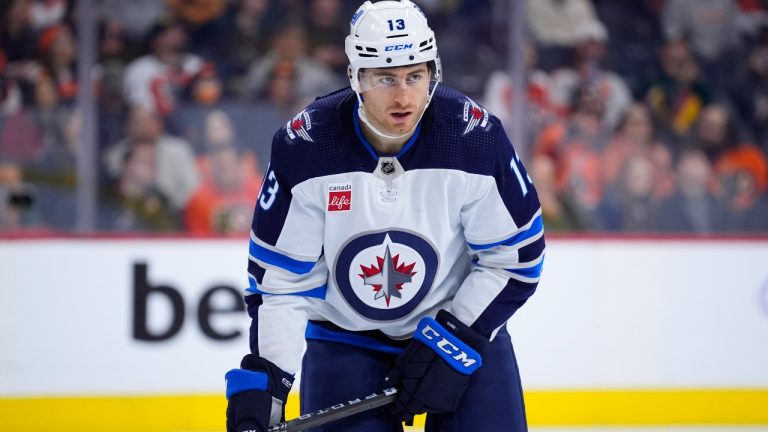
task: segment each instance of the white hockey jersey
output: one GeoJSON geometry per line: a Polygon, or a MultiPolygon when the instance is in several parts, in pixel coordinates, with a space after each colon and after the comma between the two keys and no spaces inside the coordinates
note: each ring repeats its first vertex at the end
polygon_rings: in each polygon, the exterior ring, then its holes
{"type": "Polygon", "coordinates": [[[416,132],[397,155],[380,156],[361,133],[354,94],[348,88],[316,100],[275,134],[270,163],[255,210],[249,249],[249,286],[246,300],[253,323],[251,330],[251,350],[291,373],[298,369],[305,336],[338,340],[392,353],[385,341],[408,339],[421,318],[444,308],[477,331],[491,337],[535,290],[543,264],[544,242],[541,212],[535,189],[498,120],[467,97],[442,85],[437,91],[416,132]],[[383,337],[369,338],[373,332],[383,337]]]}

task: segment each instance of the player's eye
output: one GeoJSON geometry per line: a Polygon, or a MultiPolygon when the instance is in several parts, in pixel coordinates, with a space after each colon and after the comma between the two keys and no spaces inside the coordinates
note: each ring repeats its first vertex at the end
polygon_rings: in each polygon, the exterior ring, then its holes
{"type": "Polygon", "coordinates": [[[415,84],[420,82],[424,79],[424,75],[421,73],[415,73],[407,76],[406,81],[409,84],[415,84]]]}
{"type": "Polygon", "coordinates": [[[395,81],[394,77],[388,76],[379,76],[377,79],[377,83],[380,85],[390,86],[395,84],[395,81]]]}

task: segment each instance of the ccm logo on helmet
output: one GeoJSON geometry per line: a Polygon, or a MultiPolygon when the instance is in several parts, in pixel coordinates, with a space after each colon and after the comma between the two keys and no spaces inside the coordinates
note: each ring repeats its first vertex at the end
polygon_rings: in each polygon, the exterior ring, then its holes
{"type": "Polygon", "coordinates": [[[413,46],[413,44],[398,44],[396,45],[392,45],[386,46],[384,50],[387,51],[395,51],[400,50],[411,49],[413,46]]]}
{"type": "Polygon", "coordinates": [[[462,350],[447,339],[439,334],[435,329],[428,325],[425,325],[421,330],[421,335],[426,339],[430,341],[436,341],[435,346],[462,365],[466,368],[471,368],[477,361],[478,359],[470,358],[467,353],[462,350]]]}

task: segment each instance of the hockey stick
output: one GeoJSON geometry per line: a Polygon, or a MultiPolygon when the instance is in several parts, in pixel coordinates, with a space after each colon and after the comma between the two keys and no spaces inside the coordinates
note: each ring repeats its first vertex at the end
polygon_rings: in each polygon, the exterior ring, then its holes
{"type": "Polygon", "coordinates": [[[394,388],[389,388],[379,392],[360,398],[341,403],[336,404],[330,407],[302,415],[295,419],[270,426],[267,432],[299,432],[307,429],[324,425],[328,423],[342,419],[361,412],[366,411],[389,404],[395,400],[397,396],[397,390],[394,388]]]}

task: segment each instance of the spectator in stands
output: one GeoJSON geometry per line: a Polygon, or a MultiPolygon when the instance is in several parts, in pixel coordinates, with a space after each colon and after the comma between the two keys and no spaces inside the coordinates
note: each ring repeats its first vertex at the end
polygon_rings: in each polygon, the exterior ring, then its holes
{"type": "Polygon", "coordinates": [[[128,43],[124,25],[121,21],[113,20],[101,22],[98,28],[98,60],[99,64],[114,68],[119,68],[121,72],[126,66],[129,59],[133,54],[130,50],[128,43]]]}
{"type": "Polygon", "coordinates": [[[166,134],[162,122],[156,114],[142,106],[131,107],[127,125],[126,138],[105,150],[104,161],[106,171],[110,178],[119,178],[124,168],[125,155],[133,146],[135,142],[148,143],[153,143],[155,150],[155,174],[157,190],[165,196],[171,209],[175,211],[183,209],[192,193],[199,183],[199,176],[195,165],[194,156],[190,144],[182,139],[166,134]]]}
{"type": "Polygon", "coordinates": [[[31,2],[30,9],[30,20],[32,28],[38,31],[61,24],[65,18],[68,7],[66,0],[50,0],[38,1],[40,0],[31,2]]]}
{"type": "Polygon", "coordinates": [[[215,64],[225,86],[225,94],[230,95],[244,94],[244,79],[249,67],[259,59],[268,48],[267,34],[272,31],[270,23],[267,19],[269,0],[235,0],[225,15],[221,17],[220,22],[209,35],[211,42],[216,44],[215,50],[210,53],[210,58],[215,64]]]}
{"type": "Polygon", "coordinates": [[[204,128],[203,133],[203,149],[200,156],[197,159],[198,171],[203,179],[208,179],[212,176],[209,171],[210,165],[207,161],[207,156],[219,148],[228,147],[232,147],[236,149],[239,154],[239,159],[245,171],[249,173],[253,173],[260,179],[262,175],[262,171],[259,164],[259,159],[252,149],[253,145],[243,142],[240,136],[241,133],[235,124],[230,114],[224,110],[217,109],[209,112],[202,122],[204,128]]]}
{"type": "Polygon", "coordinates": [[[678,189],[675,193],[661,202],[659,206],[658,227],[661,231],[683,233],[711,234],[723,230],[726,226],[729,215],[726,209],[709,190],[713,180],[712,173],[712,167],[706,155],[700,150],[692,148],[683,151],[680,155],[676,168],[678,189]]]}
{"type": "Polygon", "coordinates": [[[726,152],[740,144],[737,130],[732,120],[728,111],[723,105],[714,103],[707,106],[703,109],[699,119],[693,129],[690,141],[690,145],[694,146],[704,152],[713,164],[726,152]]]}
{"type": "Polygon", "coordinates": [[[748,146],[742,146],[725,154],[719,158],[715,166],[716,185],[715,192],[717,196],[730,210],[730,216],[728,220],[728,230],[740,232],[753,232],[757,231],[768,232],[768,163],[764,157],[754,152],[755,148],[748,146]]]}
{"type": "MultiPolygon", "coordinates": [[[[530,43],[526,43],[524,52],[525,78],[526,83],[523,119],[519,119],[525,130],[524,134],[525,144],[517,143],[516,148],[522,149],[521,145],[531,146],[534,140],[534,136],[544,127],[556,119],[556,110],[552,103],[550,95],[550,76],[542,70],[537,68],[537,55],[536,48],[530,43]]],[[[513,85],[512,78],[506,70],[497,70],[492,73],[486,82],[483,99],[485,107],[500,118],[508,134],[511,134],[515,124],[513,116],[513,85]]]]}
{"type": "Polygon", "coordinates": [[[260,190],[260,180],[252,166],[236,147],[231,145],[212,146],[203,161],[206,174],[200,186],[192,196],[185,211],[184,217],[188,231],[197,234],[230,233],[247,233],[250,228],[251,214],[260,190]]]}
{"type": "Polygon", "coordinates": [[[0,156],[17,162],[25,166],[33,165],[42,157],[41,153],[46,152],[58,147],[63,140],[63,126],[69,110],[59,103],[60,97],[55,84],[46,74],[41,74],[34,84],[33,104],[9,116],[6,120],[0,136],[0,156]]]}
{"type": "Polygon", "coordinates": [[[32,227],[36,225],[36,215],[34,205],[34,198],[30,190],[23,181],[22,169],[16,164],[0,159],[0,232],[7,231],[17,231],[28,227],[32,227]]]}
{"type": "Polygon", "coordinates": [[[207,64],[191,81],[181,100],[180,107],[165,120],[169,130],[189,142],[195,154],[202,154],[207,151],[205,131],[208,118],[212,115],[217,115],[225,116],[231,122],[227,112],[232,106],[223,99],[223,84],[215,69],[207,64]]]}
{"type": "Polygon", "coordinates": [[[80,134],[82,123],[82,118],[79,112],[73,109],[67,109],[57,113],[55,139],[46,140],[35,165],[36,168],[59,178],[70,187],[74,186],[77,161],[80,144],[80,134]]]}
{"type": "Polygon", "coordinates": [[[710,104],[703,110],[700,118],[693,131],[689,144],[703,151],[707,156],[714,167],[724,159],[736,154],[752,159],[763,165],[767,164],[765,155],[756,145],[742,140],[738,130],[729,110],[723,104],[710,104]]]}
{"type": "Polygon", "coordinates": [[[691,49],[697,59],[697,63],[703,68],[705,75],[716,85],[726,84],[727,75],[731,74],[733,65],[740,56],[740,52],[738,28],[739,11],[735,0],[666,0],[662,14],[662,22],[664,34],[667,39],[673,41],[686,39],[690,43],[691,49]]]}
{"type": "Polygon", "coordinates": [[[651,161],[653,168],[653,175],[652,196],[656,199],[664,198],[673,192],[675,185],[675,181],[672,168],[672,155],[666,144],[659,140],[648,109],[643,103],[634,103],[626,111],[618,126],[617,130],[608,143],[601,156],[601,169],[604,188],[618,183],[622,172],[626,170],[626,164],[631,157],[640,155],[651,161]]]}
{"type": "Polygon", "coordinates": [[[340,41],[343,41],[348,33],[348,22],[344,17],[348,16],[343,12],[341,0],[310,0],[308,10],[305,16],[305,24],[307,32],[308,53],[314,60],[330,67],[340,76],[345,76],[349,62],[340,41]]]}
{"type": "Polygon", "coordinates": [[[205,118],[203,122],[204,126],[203,144],[204,146],[204,154],[210,153],[212,149],[223,147],[234,147],[239,148],[241,144],[231,118],[226,111],[220,110],[212,110],[205,118]]]}
{"type": "Polygon", "coordinates": [[[655,177],[656,169],[653,161],[648,153],[636,153],[629,156],[623,165],[623,168],[615,182],[606,188],[603,199],[599,206],[600,230],[632,232],[645,232],[652,231],[657,224],[656,217],[658,200],[654,199],[653,194],[656,181],[655,177]]]}
{"type": "Polygon", "coordinates": [[[734,82],[732,93],[734,104],[741,119],[758,144],[768,154],[768,24],[762,28],[756,43],[746,58],[743,66],[744,70],[734,82]]]}
{"type": "Polygon", "coordinates": [[[264,88],[260,99],[269,103],[271,107],[279,113],[281,117],[287,118],[295,114],[307,100],[301,100],[297,97],[296,86],[297,71],[295,62],[284,60],[275,64],[275,65],[269,76],[267,85],[264,88]]]}
{"type": "Polygon", "coordinates": [[[96,0],[99,10],[99,15],[102,21],[118,21],[124,26],[126,38],[129,44],[139,44],[143,42],[146,36],[156,24],[158,17],[166,16],[170,13],[167,1],[163,0],[96,0]]]}
{"type": "Polygon", "coordinates": [[[46,76],[42,76],[35,86],[35,103],[33,113],[36,119],[35,123],[37,129],[41,135],[42,141],[42,145],[41,152],[49,154],[59,147],[64,142],[63,131],[63,126],[68,113],[70,109],[64,107],[59,103],[62,99],[61,87],[57,88],[54,81],[46,76]]]}
{"type": "MultiPolygon", "coordinates": [[[[32,110],[27,111],[31,117],[34,130],[39,136],[39,148],[35,151],[34,162],[38,162],[42,159],[51,160],[53,154],[57,153],[64,142],[63,127],[71,110],[63,107],[59,103],[59,93],[57,93],[55,83],[46,75],[42,75],[35,85],[35,104],[32,110]]],[[[21,144],[26,146],[27,142],[21,144]]]]}
{"type": "Polygon", "coordinates": [[[227,5],[227,0],[197,0],[193,1],[179,0],[167,0],[171,11],[175,16],[186,24],[195,27],[202,26],[215,20],[223,14],[227,5]]]}
{"type": "Polygon", "coordinates": [[[77,211],[76,189],[77,183],[77,159],[80,145],[81,116],[77,111],[69,109],[61,111],[55,125],[56,131],[55,136],[47,139],[36,161],[26,171],[28,180],[36,185],[37,207],[41,218],[48,227],[58,230],[72,230],[75,226],[77,211]]]}
{"type": "Polygon", "coordinates": [[[543,221],[548,231],[578,231],[583,229],[589,224],[581,220],[575,205],[567,194],[562,193],[558,184],[556,165],[550,156],[540,153],[532,158],[529,172],[536,186],[538,196],[541,203],[543,221]]]}
{"type": "Polygon", "coordinates": [[[608,34],[603,24],[598,21],[593,21],[584,23],[575,29],[574,39],[575,45],[573,61],[569,65],[555,69],[551,75],[551,96],[554,104],[562,109],[567,109],[572,95],[579,87],[590,86],[599,94],[605,105],[602,121],[607,129],[613,130],[626,109],[632,101],[632,96],[624,80],[616,74],[606,69],[604,64],[608,34]]]}
{"type": "Polygon", "coordinates": [[[100,82],[97,95],[98,99],[97,118],[98,118],[99,148],[102,148],[119,140],[122,134],[127,115],[127,105],[124,98],[123,89],[123,82],[126,69],[130,61],[138,55],[136,48],[128,39],[127,31],[124,22],[114,19],[108,19],[100,23],[98,30],[98,46],[97,69],[99,74],[100,82]]]}
{"type": "Polygon", "coordinates": [[[184,26],[188,39],[188,51],[209,60],[219,47],[219,41],[216,40],[215,33],[219,30],[222,23],[221,18],[227,10],[228,0],[197,0],[193,1],[183,0],[166,0],[169,5],[172,15],[184,26]]]}
{"type": "Polygon", "coordinates": [[[306,51],[306,34],[304,29],[299,23],[293,22],[283,26],[273,35],[271,49],[250,68],[247,79],[246,90],[247,96],[252,97],[263,93],[272,73],[277,65],[282,62],[292,62],[295,66],[295,94],[298,100],[309,101],[317,95],[323,95],[342,86],[341,78],[332,72],[329,67],[310,58],[306,51]]]}
{"type": "Polygon", "coordinates": [[[2,120],[7,116],[9,116],[19,111],[22,105],[22,97],[21,90],[14,77],[9,72],[7,58],[1,46],[0,47],[0,130],[2,127],[2,120]]]}
{"type": "Polygon", "coordinates": [[[8,62],[11,63],[22,61],[28,61],[35,57],[36,34],[31,25],[31,0],[11,0],[0,5],[0,48],[4,50],[8,62]]]}
{"type": "Polygon", "coordinates": [[[196,105],[204,107],[212,107],[216,106],[222,101],[223,93],[223,84],[219,76],[215,67],[211,64],[207,62],[198,73],[191,77],[190,81],[181,97],[181,104],[186,105],[196,105]]]}
{"type": "Polygon", "coordinates": [[[157,167],[160,163],[159,149],[154,141],[137,138],[125,152],[121,154],[122,159],[121,163],[122,169],[119,176],[111,187],[107,188],[103,198],[99,216],[99,225],[101,229],[119,231],[171,231],[179,228],[177,211],[169,203],[169,198],[160,190],[157,167]]]}
{"type": "Polygon", "coordinates": [[[574,96],[572,107],[573,114],[568,118],[553,123],[541,131],[534,148],[534,155],[548,155],[555,162],[558,190],[573,202],[579,220],[589,224],[586,228],[594,228],[597,220],[595,212],[602,197],[602,186],[599,155],[610,136],[602,121],[605,104],[601,94],[588,84],[578,89],[574,96]]]}
{"type": "Polygon", "coordinates": [[[203,66],[203,62],[201,58],[186,51],[186,35],[182,26],[177,22],[167,18],[155,23],[148,37],[150,42],[151,52],[131,62],[126,68],[123,86],[125,96],[129,105],[140,105],[149,110],[156,112],[162,116],[166,116],[177,108],[179,94],[185,89],[192,77],[200,71],[203,66]]]}
{"type": "Polygon", "coordinates": [[[34,103],[30,106],[25,107],[12,113],[5,118],[0,131],[0,157],[20,164],[24,166],[32,164],[40,155],[41,150],[44,146],[44,140],[54,139],[57,132],[52,120],[58,117],[58,98],[54,84],[44,73],[36,82],[34,86],[34,103]]]}
{"type": "Polygon", "coordinates": [[[8,59],[5,54],[1,45],[0,48],[0,129],[2,129],[2,121],[8,116],[18,111],[21,107],[21,91],[15,80],[8,72],[8,59]]]}
{"type": "Polygon", "coordinates": [[[56,86],[59,102],[65,104],[72,104],[77,96],[78,84],[76,72],[77,51],[77,43],[69,27],[65,25],[56,25],[45,30],[39,37],[37,49],[46,75],[52,79],[56,86]]]}
{"type": "Polygon", "coordinates": [[[99,42],[100,49],[99,58],[100,83],[97,95],[97,124],[98,130],[97,144],[99,151],[121,139],[124,133],[124,127],[128,113],[128,108],[124,98],[123,89],[124,72],[127,65],[127,54],[124,43],[124,37],[119,23],[106,23],[101,29],[102,37],[99,42]]]}
{"type": "Polygon", "coordinates": [[[636,97],[643,90],[642,86],[658,74],[658,67],[656,63],[658,47],[662,45],[663,39],[660,22],[660,17],[663,0],[638,0],[632,1],[594,0],[596,10],[600,21],[605,24],[611,39],[607,45],[606,64],[623,78],[632,92],[636,97]]]}
{"type": "Polygon", "coordinates": [[[597,21],[593,3],[589,0],[528,0],[526,4],[527,8],[527,22],[540,55],[542,67],[548,71],[567,64],[571,54],[571,49],[578,43],[580,29],[597,21]]]}
{"type": "Polygon", "coordinates": [[[702,109],[713,100],[710,88],[700,79],[700,70],[689,50],[686,42],[681,40],[673,40],[665,43],[661,51],[661,60],[662,75],[657,81],[651,84],[645,93],[645,99],[656,120],[663,128],[662,132],[668,135],[672,140],[678,139],[687,133],[699,117],[702,109]]]}

